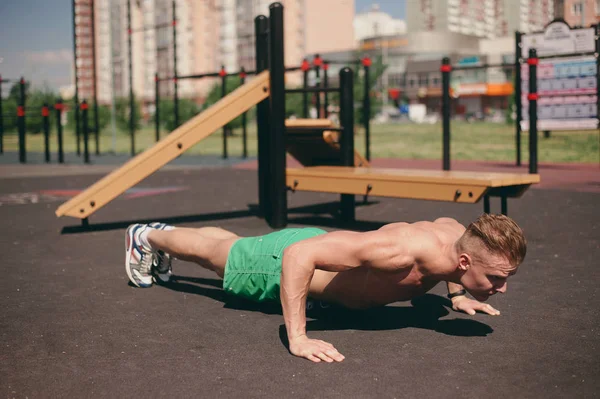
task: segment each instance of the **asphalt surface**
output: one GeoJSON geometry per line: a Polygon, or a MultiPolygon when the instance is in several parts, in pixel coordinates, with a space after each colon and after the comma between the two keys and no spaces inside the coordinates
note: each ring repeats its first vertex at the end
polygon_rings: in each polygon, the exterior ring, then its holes
{"type": "MultiPolygon", "coordinates": [[[[309,336],[333,343],[347,359],[339,364],[317,364],[292,356],[288,352],[281,309],[277,304],[260,306],[225,295],[218,277],[194,264],[174,261],[175,283],[141,290],[130,285],[124,269],[124,230],[130,222],[158,220],[190,227],[219,226],[243,235],[258,235],[272,231],[257,214],[256,171],[222,167],[160,171],[138,185],[152,195],[119,197],[90,218],[91,231],[82,230],[78,219],[55,217],[54,211],[66,198],[59,193],[82,189],[96,181],[103,173],[0,178],[0,247],[2,262],[0,329],[0,393],[7,398],[139,397],[310,398],[480,398],[484,397],[553,398],[593,398],[600,392],[599,334],[600,194],[564,189],[531,189],[521,199],[509,200],[509,214],[524,228],[529,243],[527,256],[517,275],[509,279],[507,294],[493,297],[488,302],[501,311],[501,316],[468,315],[452,311],[441,284],[421,298],[367,311],[319,309],[308,314],[309,336]],[[178,187],[180,191],[160,193],[160,187],[178,187]]],[[[472,205],[376,198],[357,209],[358,223],[341,226],[334,218],[337,195],[290,192],[290,226],[319,226],[328,229],[370,230],[393,221],[431,220],[445,215],[466,224],[481,214],[482,204],[472,205]]],[[[500,209],[496,199],[492,199],[492,210],[500,209]]]]}

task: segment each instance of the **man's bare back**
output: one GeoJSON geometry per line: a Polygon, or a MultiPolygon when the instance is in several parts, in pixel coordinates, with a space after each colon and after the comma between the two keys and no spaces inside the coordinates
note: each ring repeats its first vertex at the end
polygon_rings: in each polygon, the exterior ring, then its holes
{"type": "MultiPolygon", "coordinates": [[[[309,288],[309,297],[341,304],[346,307],[359,309],[380,306],[399,301],[405,301],[426,293],[438,284],[441,280],[435,276],[440,271],[453,266],[454,259],[449,259],[449,254],[446,248],[453,245],[462,234],[466,228],[453,219],[441,218],[432,222],[400,223],[394,223],[383,226],[379,231],[389,237],[390,240],[398,242],[397,251],[404,251],[406,246],[401,244],[407,240],[420,242],[429,249],[427,258],[420,258],[409,268],[403,268],[398,271],[391,271],[379,270],[364,266],[341,272],[332,272],[316,269],[309,288]]],[[[357,232],[352,239],[361,240],[361,235],[357,232]]],[[[325,236],[320,236],[310,240],[322,240],[325,236]]],[[[310,245],[310,241],[304,243],[310,245]]]]}

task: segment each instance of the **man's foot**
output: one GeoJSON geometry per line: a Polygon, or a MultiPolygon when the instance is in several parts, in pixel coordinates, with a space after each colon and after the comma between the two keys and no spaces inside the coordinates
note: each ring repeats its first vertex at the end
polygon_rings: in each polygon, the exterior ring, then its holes
{"type": "Polygon", "coordinates": [[[145,248],[139,241],[140,234],[150,226],[143,224],[133,224],[128,227],[126,233],[126,259],[125,266],[127,274],[131,282],[138,287],[146,288],[152,286],[153,282],[153,278],[151,274],[151,270],[156,256],[150,248],[145,248]]]}
{"type": "MultiPolygon", "coordinates": [[[[169,283],[172,276],[171,256],[163,251],[162,250],[158,250],[152,264],[151,273],[154,278],[154,282],[160,284],[164,284],[169,283]]],[[[164,230],[168,225],[164,223],[157,222],[149,223],[149,227],[159,230],[164,230]]]]}

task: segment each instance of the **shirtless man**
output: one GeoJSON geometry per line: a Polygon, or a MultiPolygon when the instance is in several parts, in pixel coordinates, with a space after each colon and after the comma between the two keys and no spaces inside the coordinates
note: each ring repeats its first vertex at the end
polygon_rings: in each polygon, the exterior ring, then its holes
{"type": "Polygon", "coordinates": [[[392,223],[374,231],[364,232],[338,231],[328,232],[315,228],[301,228],[285,229],[262,236],[242,238],[231,232],[216,227],[192,228],[176,228],[160,223],[130,225],[126,233],[126,271],[132,283],[140,287],[149,287],[155,282],[167,282],[171,275],[171,257],[194,262],[217,273],[223,280],[223,289],[229,293],[256,301],[281,300],[291,354],[317,362],[343,361],[344,357],[329,343],[308,338],[306,334],[306,307],[307,297],[358,309],[381,306],[398,301],[405,301],[424,294],[441,281],[446,282],[454,310],[473,314],[477,311],[499,316],[498,310],[483,302],[496,292],[504,293],[507,288],[507,278],[515,273],[526,254],[526,240],[520,227],[507,216],[484,214],[466,228],[452,218],[439,218],[432,222],[392,223]],[[477,300],[467,299],[465,290],[477,300]]]}

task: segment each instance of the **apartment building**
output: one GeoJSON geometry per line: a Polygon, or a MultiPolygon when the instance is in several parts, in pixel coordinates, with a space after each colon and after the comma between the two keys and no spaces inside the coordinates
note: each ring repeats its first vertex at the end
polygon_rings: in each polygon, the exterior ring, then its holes
{"type": "Polygon", "coordinates": [[[600,20],[600,0],[554,0],[555,3],[554,8],[556,17],[564,19],[571,27],[581,26],[588,27],[593,24],[597,24],[600,20]]]}
{"type": "MultiPolygon", "coordinates": [[[[252,71],[255,67],[254,19],[257,15],[269,15],[270,0],[98,0],[83,0],[77,3],[89,7],[95,3],[95,43],[98,101],[103,104],[111,103],[113,97],[128,97],[132,85],[134,96],[146,106],[143,111],[152,113],[155,94],[155,73],[164,78],[214,72],[223,65],[228,73],[237,71],[242,67],[252,71]],[[176,29],[176,45],[174,45],[174,29],[176,29]],[[130,85],[129,61],[132,69],[130,85]],[[175,51],[177,56],[176,66],[174,60],[175,51]],[[177,21],[173,27],[174,15],[177,21]]],[[[354,12],[354,0],[282,0],[285,10],[285,61],[288,66],[299,65],[305,56],[337,49],[352,49],[355,45],[352,23],[354,12]]],[[[91,72],[93,46],[90,39],[84,36],[90,31],[90,10],[78,10],[76,30],[79,35],[77,73],[80,98],[91,98],[93,83],[91,72]]],[[[201,103],[217,79],[178,79],[178,93],[181,98],[192,98],[201,103]]],[[[160,82],[160,96],[164,98],[174,96],[174,80],[160,82]]],[[[300,75],[290,74],[288,83],[299,82],[300,75]]]]}
{"type": "Polygon", "coordinates": [[[526,33],[540,30],[553,19],[554,11],[553,0],[447,0],[443,1],[433,0],[414,0],[407,3],[406,13],[407,17],[407,28],[409,32],[427,31],[442,32],[453,32],[487,38],[501,37],[511,35],[516,29],[526,33]]]}

